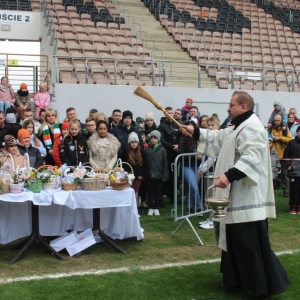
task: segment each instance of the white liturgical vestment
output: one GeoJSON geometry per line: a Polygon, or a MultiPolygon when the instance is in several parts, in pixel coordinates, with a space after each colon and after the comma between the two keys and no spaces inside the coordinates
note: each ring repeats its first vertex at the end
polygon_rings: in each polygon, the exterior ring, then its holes
{"type": "Polygon", "coordinates": [[[229,169],[234,167],[244,173],[246,177],[234,182],[225,189],[216,188],[215,192],[215,196],[219,198],[230,198],[231,202],[227,208],[226,218],[220,219],[220,230],[219,247],[226,251],[226,224],[240,223],[257,221],[276,217],[272,175],[267,132],[256,115],[252,114],[249,118],[240,124],[236,129],[232,126],[222,130],[216,131],[211,131],[204,129],[200,129],[199,145],[198,150],[205,149],[205,153],[210,156],[218,157],[214,175],[220,175],[225,173],[229,169]]]}

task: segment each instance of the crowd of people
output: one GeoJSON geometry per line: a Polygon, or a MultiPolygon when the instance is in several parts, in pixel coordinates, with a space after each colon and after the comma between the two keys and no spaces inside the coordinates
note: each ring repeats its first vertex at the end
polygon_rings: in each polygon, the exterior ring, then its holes
{"type": "Polygon", "coordinates": [[[251,290],[258,295],[269,295],[283,292],[289,284],[286,274],[270,247],[267,230],[267,218],[275,217],[275,206],[273,186],[277,181],[280,169],[280,173],[284,196],[290,195],[290,214],[300,214],[300,123],[295,108],[290,108],[288,115],[281,103],[276,100],[266,129],[253,111],[254,102],[251,96],[244,92],[234,92],[228,110],[228,117],[220,126],[220,121],[216,113],[211,116],[201,114],[191,98],[187,98],[184,106],[175,110],[171,107],[165,107],[166,116],[161,118],[159,124],[155,124],[153,112],[149,111],[145,113],[145,118],[138,116],[135,120],[130,110],[114,109],[110,117],[94,108],[90,112],[84,123],[78,120],[75,107],[69,107],[66,111],[66,117],[62,123],[58,123],[56,110],[50,109],[46,83],[41,84],[39,92],[34,96],[36,107],[35,116],[29,105],[27,85],[23,82],[16,94],[9,85],[7,78],[2,77],[0,89],[0,141],[2,148],[1,163],[7,168],[29,165],[35,169],[44,164],[76,166],[82,163],[89,163],[97,171],[106,172],[113,168],[119,158],[131,165],[133,170],[124,164],[125,171],[133,171],[135,178],[132,183],[138,205],[149,209],[147,215],[152,216],[160,216],[159,208],[164,205],[165,198],[169,198],[170,202],[174,203],[174,174],[172,165],[179,154],[188,153],[195,153],[192,159],[186,159],[181,166],[183,173],[188,206],[188,214],[201,212],[204,205],[198,183],[200,178],[214,168],[218,197],[228,197],[231,192],[231,207],[227,209],[227,216],[215,225],[219,246],[223,249],[221,268],[224,285],[229,288],[240,287],[251,290]],[[168,116],[172,116],[181,126],[172,121],[168,116]],[[249,260],[244,257],[244,253],[249,253],[249,260]],[[267,249],[262,256],[262,248],[267,249]],[[206,148],[206,153],[200,150],[206,148]]]}

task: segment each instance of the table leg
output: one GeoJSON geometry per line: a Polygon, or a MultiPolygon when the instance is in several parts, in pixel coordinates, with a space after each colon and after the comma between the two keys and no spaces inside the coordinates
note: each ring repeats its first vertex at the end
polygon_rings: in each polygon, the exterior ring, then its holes
{"type": "Polygon", "coordinates": [[[108,236],[103,232],[101,231],[100,224],[100,208],[97,208],[93,209],[93,231],[98,229],[98,233],[100,237],[108,243],[119,252],[125,254],[126,252],[121,248],[108,236]]]}
{"type": "Polygon", "coordinates": [[[11,262],[11,264],[15,263],[22,255],[27,249],[30,245],[35,239],[39,240],[44,247],[45,247],[59,259],[63,259],[63,257],[48,244],[44,238],[40,235],[39,230],[39,208],[38,206],[31,203],[32,215],[32,232],[29,238],[24,245],[17,255],[15,256],[11,262]]]}

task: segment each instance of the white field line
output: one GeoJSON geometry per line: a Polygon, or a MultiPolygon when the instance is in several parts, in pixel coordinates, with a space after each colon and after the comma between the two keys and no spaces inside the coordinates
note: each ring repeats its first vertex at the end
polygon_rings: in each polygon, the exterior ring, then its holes
{"type": "MultiPolygon", "coordinates": [[[[95,275],[103,275],[111,273],[127,272],[141,270],[145,271],[150,270],[155,270],[168,268],[189,266],[196,265],[204,264],[208,264],[220,262],[220,257],[215,259],[201,260],[190,262],[173,263],[156,265],[142,266],[136,266],[119,268],[102,270],[91,270],[79,272],[59,273],[53,274],[49,274],[33,276],[28,276],[13,278],[6,278],[0,279],[0,284],[6,284],[16,282],[30,281],[34,280],[51,279],[56,279],[60,278],[76,276],[95,275]]],[[[295,254],[300,252],[300,248],[295,250],[283,251],[274,253],[278,256],[283,255],[290,255],[295,254]]]]}

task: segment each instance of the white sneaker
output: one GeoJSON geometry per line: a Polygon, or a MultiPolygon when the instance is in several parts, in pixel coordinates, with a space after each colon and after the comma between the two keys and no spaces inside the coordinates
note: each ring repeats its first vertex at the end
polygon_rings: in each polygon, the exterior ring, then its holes
{"type": "Polygon", "coordinates": [[[153,209],[149,209],[147,216],[148,215],[149,216],[153,216],[154,210],[153,209]]]}
{"type": "Polygon", "coordinates": [[[158,209],[154,209],[154,216],[160,216],[159,210],[158,209]]]}
{"type": "Polygon", "coordinates": [[[208,222],[207,224],[204,224],[198,227],[205,229],[213,229],[214,227],[212,222],[208,222]]]}

